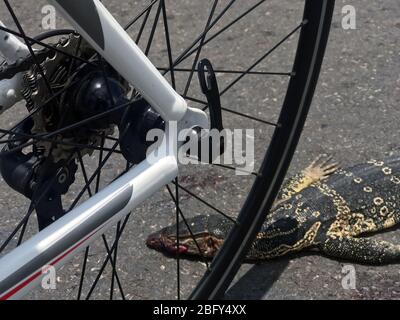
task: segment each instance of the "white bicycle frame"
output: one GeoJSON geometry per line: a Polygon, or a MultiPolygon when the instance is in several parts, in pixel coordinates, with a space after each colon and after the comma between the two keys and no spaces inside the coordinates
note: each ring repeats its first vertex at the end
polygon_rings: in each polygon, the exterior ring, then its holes
{"type": "MultiPolygon", "coordinates": [[[[175,178],[178,174],[178,164],[176,154],[168,150],[177,150],[169,144],[178,144],[175,137],[169,137],[167,124],[166,138],[157,153],[157,161],[151,164],[146,160],[118,179],[75,209],[0,259],[0,300],[20,298],[41,282],[43,276],[42,271],[43,266],[60,267],[104,233],[109,228],[129,214],[137,206],[175,178]]],[[[164,119],[166,123],[177,122],[180,129],[189,129],[195,127],[209,129],[208,117],[204,112],[188,107],[184,99],[175,91],[103,5],[99,0],[49,0],[69,22],[125,79],[129,81],[164,119]]],[[[14,62],[20,57],[26,57],[29,53],[27,47],[15,37],[0,30],[0,52],[9,63],[14,62]]],[[[21,99],[18,93],[21,86],[21,75],[17,75],[12,80],[0,81],[0,105],[5,111],[21,99]]]]}

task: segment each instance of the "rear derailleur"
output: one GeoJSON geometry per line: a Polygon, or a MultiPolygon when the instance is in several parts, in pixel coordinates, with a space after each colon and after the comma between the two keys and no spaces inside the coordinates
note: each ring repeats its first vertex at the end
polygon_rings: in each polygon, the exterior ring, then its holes
{"type": "Polygon", "coordinates": [[[21,123],[15,130],[15,134],[9,137],[11,141],[13,140],[17,141],[8,144],[1,152],[0,169],[1,174],[4,180],[10,187],[31,200],[37,214],[39,229],[43,229],[64,215],[61,197],[67,193],[70,187],[75,182],[75,175],[78,168],[74,160],[60,160],[56,162],[50,157],[46,157],[38,150],[34,147],[31,152],[25,152],[19,148],[29,140],[18,140],[23,135],[29,135],[33,126],[33,121],[29,119],[21,123]]]}

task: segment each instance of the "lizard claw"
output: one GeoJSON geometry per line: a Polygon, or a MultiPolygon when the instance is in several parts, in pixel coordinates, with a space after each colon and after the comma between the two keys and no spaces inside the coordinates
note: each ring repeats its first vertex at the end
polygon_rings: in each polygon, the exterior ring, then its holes
{"type": "Polygon", "coordinates": [[[340,168],[339,163],[335,162],[332,162],[333,157],[326,155],[320,155],[304,170],[304,174],[315,183],[316,182],[325,180],[340,168]]]}

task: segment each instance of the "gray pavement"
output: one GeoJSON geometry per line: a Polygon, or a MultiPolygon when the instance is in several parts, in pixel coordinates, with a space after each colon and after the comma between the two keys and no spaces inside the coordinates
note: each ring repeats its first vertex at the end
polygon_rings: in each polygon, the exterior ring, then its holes
{"type": "MultiPolygon", "coordinates": [[[[399,100],[400,96],[400,3],[396,0],[353,0],[350,4],[357,9],[357,30],[343,30],[341,26],[342,8],[348,1],[338,0],[336,8],[331,36],[323,69],[311,112],[302,139],[291,168],[292,173],[299,171],[320,153],[331,153],[344,167],[373,158],[381,158],[399,151],[398,124],[400,120],[399,100]]],[[[244,265],[227,294],[227,298],[240,299],[400,299],[400,271],[397,265],[374,267],[353,264],[356,274],[356,289],[343,289],[342,280],[345,275],[342,270],[348,263],[335,261],[315,254],[303,254],[299,256],[285,258],[258,265],[244,265]]],[[[131,299],[174,298],[176,290],[175,261],[147,249],[144,242],[148,234],[174,221],[174,206],[164,190],[135,211],[122,240],[119,251],[119,275],[124,285],[125,294],[131,299]]],[[[211,59],[215,66],[236,69],[245,69],[296,25],[290,17],[301,12],[299,4],[288,0],[274,0],[266,3],[256,12],[207,47],[201,55],[211,59]]],[[[250,186],[251,178],[239,178],[221,169],[208,168],[184,168],[181,179],[183,183],[202,196],[211,198],[216,206],[233,215],[238,211],[250,186]]],[[[281,90],[287,79],[249,76],[223,99],[223,105],[270,120],[276,119],[283,94],[281,90]]],[[[177,9],[169,8],[171,39],[177,54],[204,27],[207,10],[204,6],[205,1],[184,0],[166,1],[177,9]]],[[[58,273],[58,289],[54,291],[36,290],[26,298],[33,299],[73,299],[76,295],[81,257],[77,257],[58,273]]],[[[27,201],[2,184],[0,188],[1,211],[0,236],[1,240],[11,230],[28,206],[27,201]]],[[[42,7],[46,2],[14,0],[16,11],[29,35],[41,32],[42,7]]],[[[226,122],[228,128],[255,128],[257,165],[272,130],[252,121],[233,118],[226,122]]],[[[297,42],[293,39],[260,66],[258,70],[289,71],[293,48],[297,42]]],[[[142,8],[147,1],[108,0],[104,2],[123,24],[138,11],[134,6],[142,8]]],[[[182,261],[183,294],[187,296],[204,271],[204,265],[198,262],[182,261]]],[[[167,65],[163,32],[156,34],[150,57],[157,65],[167,65]]],[[[93,280],[104,257],[104,252],[99,242],[91,251],[87,273],[93,280]]],[[[183,194],[182,209],[190,215],[212,212],[183,194]]],[[[92,297],[107,300],[111,269],[109,267],[92,297]]],[[[113,178],[123,166],[122,159],[115,157],[104,172],[105,184],[113,178]]],[[[239,1],[231,10],[231,15],[221,22],[219,28],[256,1],[239,1]]],[[[15,111],[3,114],[0,127],[4,128],[15,122],[15,111]]],[[[395,230],[378,236],[400,244],[400,232],[395,230]]],[[[233,76],[220,76],[221,88],[231,80],[233,76]]],[[[0,2],[0,18],[8,14],[0,2]]],[[[195,97],[201,97],[198,90],[192,89],[189,94],[195,97]]],[[[178,79],[178,86],[182,87],[185,79],[182,74],[178,79]]],[[[59,18],[57,27],[62,28],[66,24],[59,18]]],[[[71,190],[70,198],[80,190],[76,187],[71,190]]],[[[87,164],[95,166],[94,155],[87,164]]],[[[22,116],[24,110],[21,104],[17,109],[22,116]]],[[[31,234],[35,232],[35,223],[29,229],[31,234]]],[[[143,39],[149,34],[146,30],[143,39]]],[[[8,17],[4,21],[11,23],[8,17]]]]}

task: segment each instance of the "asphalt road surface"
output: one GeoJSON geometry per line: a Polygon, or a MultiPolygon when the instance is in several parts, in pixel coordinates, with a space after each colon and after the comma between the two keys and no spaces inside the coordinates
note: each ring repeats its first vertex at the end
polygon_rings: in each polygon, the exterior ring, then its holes
{"type": "MultiPolygon", "coordinates": [[[[338,0],[334,16],[332,31],[320,80],[309,118],[291,169],[292,174],[303,168],[319,154],[330,153],[344,166],[400,152],[398,129],[400,118],[399,102],[400,94],[400,3],[396,0],[354,0],[350,3],[356,8],[356,30],[343,30],[342,25],[342,8],[349,1],[338,0]]],[[[258,265],[244,265],[227,294],[229,299],[400,299],[400,271],[397,265],[374,267],[335,261],[315,254],[304,254],[285,258],[258,265]],[[355,271],[355,289],[342,286],[349,269],[355,271]]],[[[173,222],[175,207],[164,189],[135,211],[121,241],[118,258],[118,271],[127,299],[176,298],[176,262],[145,247],[146,235],[173,222]]],[[[239,70],[247,67],[295,27],[301,17],[300,2],[275,0],[266,2],[257,10],[204,49],[202,56],[210,59],[215,66],[239,70]]],[[[233,215],[239,210],[252,180],[248,177],[238,177],[218,168],[184,168],[180,181],[205,197],[212,197],[215,205],[233,215]]],[[[285,78],[248,76],[223,99],[224,106],[270,120],[276,119],[282,96],[280,89],[288,82],[285,78]]],[[[211,1],[167,0],[172,42],[175,57],[204,28],[211,1]]],[[[82,259],[80,255],[58,272],[56,290],[36,289],[27,299],[75,299],[82,259]]],[[[27,209],[28,202],[2,183],[0,190],[0,239],[6,237],[27,209]]],[[[12,0],[14,7],[27,34],[33,36],[43,31],[42,24],[44,1],[12,0]]],[[[252,120],[227,119],[226,127],[255,129],[256,169],[272,130],[252,120]]],[[[295,37],[256,69],[279,72],[290,71],[295,37]]],[[[124,25],[147,1],[108,0],[103,2],[124,25]]],[[[201,262],[182,261],[182,293],[187,296],[204,271],[204,266],[201,262]]],[[[91,249],[87,271],[87,284],[94,279],[104,258],[104,250],[101,241],[91,249]]],[[[156,33],[150,56],[158,66],[168,66],[163,33],[156,33]]],[[[108,299],[111,269],[108,266],[91,298],[108,299]]],[[[182,209],[190,215],[212,212],[188,197],[182,196],[182,209]]],[[[116,157],[105,167],[104,184],[112,180],[124,166],[122,159],[116,157]]],[[[222,26],[249,7],[254,1],[237,1],[226,18],[217,28],[222,26]]],[[[1,116],[1,128],[6,128],[16,121],[14,110],[1,116]]],[[[400,244],[400,232],[395,230],[377,236],[400,244]]],[[[8,25],[14,27],[3,3],[0,3],[0,17],[8,25]]],[[[221,88],[234,77],[220,75],[221,88]]],[[[177,78],[178,87],[184,88],[184,73],[177,78]]],[[[96,162],[94,155],[86,159],[88,165],[94,167],[96,162]]],[[[200,98],[199,90],[191,89],[188,95],[200,98]]],[[[67,26],[59,16],[56,27],[61,28],[67,26]]],[[[76,188],[71,188],[70,200],[80,191],[76,188]]],[[[16,109],[22,116],[25,107],[21,104],[16,109]]],[[[34,220],[29,228],[29,234],[35,233],[34,220]]],[[[149,30],[144,31],[143,39],[149,36],[149,30]]],[[[115,289],[115,297],[120,298],[119,291],[115,289]]],[[[137,35],[137,28],[133,28],[132,35],[137,35]]],[[[193,88],[199,85],[194,79],[193,88]]],[[[82,182],[83,177],[79,176],[76,180],[82,182]]],[[[220,8],[228,1],[221,1],[220,8]]],[[[140,46],[146,47],[144,39],[140,46]]],[[[183,67],[191,66],[188,61],[183,67]]]]}

